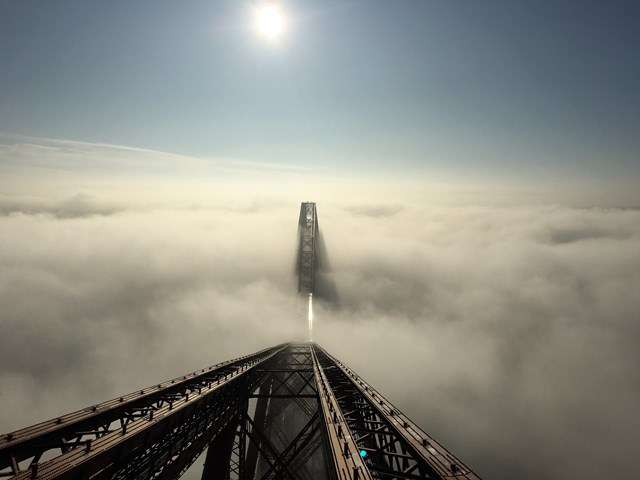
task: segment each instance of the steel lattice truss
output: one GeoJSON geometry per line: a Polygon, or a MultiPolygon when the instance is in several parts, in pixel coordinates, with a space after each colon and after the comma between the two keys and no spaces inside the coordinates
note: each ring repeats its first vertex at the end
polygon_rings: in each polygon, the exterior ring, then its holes
{"type": "Polygon", "coordinates": [[[316,208],[316,204],[312,202],[303,202],[301,205],[298,228],[299,248],[297,261],[298,283],[298,292],[302,295],[307,295],[315,293],[315,282],[316,272],[318,265],[318,224],[316,208]]]}
{"type": "Polygon", "coordinates": [[[167,381],[0,437],[0,477],[54,479],[178,479],[206,449],[202,479],[328,479],[332,480],[391,479],[480,479],[469,468],[422,430],[352,371],[315,343],[279,345],[167,381]]]}

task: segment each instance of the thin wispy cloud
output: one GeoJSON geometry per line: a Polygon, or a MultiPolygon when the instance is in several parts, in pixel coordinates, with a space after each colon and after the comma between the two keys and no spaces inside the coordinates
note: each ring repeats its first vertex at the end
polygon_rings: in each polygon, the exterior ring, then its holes
{"type": "Polygon", "coordinates": [[[187,176],[223,174],[261,173],[300,173],[313,171],[308,167],[246,160],[193,156],[130,146],[62,139],[39,138],[4,133],[0,135],[0,165],[16,167],[36,167],[54,170],[58,169],[76,172],[133,174],[138,173],[149,175],[181,174],[187,176]]]}

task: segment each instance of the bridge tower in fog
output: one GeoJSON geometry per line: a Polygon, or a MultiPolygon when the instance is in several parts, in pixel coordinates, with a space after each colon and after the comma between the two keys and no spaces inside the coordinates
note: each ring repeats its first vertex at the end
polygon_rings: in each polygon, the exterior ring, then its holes
{"type": "MultiPolygon", "coordinates": [[[[32,426],[0,436],[0,478],[25,479],[177,479],[188,471],[189,477],[210,480],[298,479],[303,480],[480,479],[472,470],[430,436],[352,370],[314,342],[282,344],[198,370],[32,426]],[[197,464],[204,465],[194,474],[197,464]]],[[[313,296],[317,288],[321,250],[315,202],[304,202],[301,206],[298,230],[298,290],[311,316],[313,296]]],[[[354,339],[352,347],[358,355],[358,344],[354,339]]]]}
{"type": "Polygon", "coordinates": [[[316,282],[316,274],[319,268],[319,229],[317,217],[316,204],[313,202],[302,202],[300,210],[298,228],[298,249],[296,265],[296,270],[298,277],[298,289],[299,299],[298,303],[299,317],[307,320],[309,335],[309,340],[312,340],[313,325],[313,296],[315,292],[316,282]]]}

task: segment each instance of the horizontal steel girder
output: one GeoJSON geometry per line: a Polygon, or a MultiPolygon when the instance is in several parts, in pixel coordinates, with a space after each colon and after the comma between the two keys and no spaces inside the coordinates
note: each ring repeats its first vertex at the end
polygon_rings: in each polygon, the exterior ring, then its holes
{"type": "MultiPolygon", "coordinates": [[[[297,475],[294,466],[303,463],[313,448],[325,448],[329,477],[334,480],[435,479],[480,480],[476,474],[346,366],[314,343],[290,344],[278,345],[246,356],[191,373],[55,419],[0,436],[0,477],[55,479],[117,479],[178,478],[189,467],[208,445],[227,445],[237,428],[236,439],[249,438],[266,456],[277,458],[264,476],[279,478],[281,469],[294,479],[297,475]],[[261,433],[257,428],[246,429],[248,401],[276,402],[263,419],[268,427],[289,402],[295,402],[310,421],[283,452],[267,452],[268,439],[255,437],[261,433]]],[[[224,478],[237,478],[243,470],[244,458],[232,455],[224,478]]]]}
{"type": "Polygon", "coordinates": [[[418,478],[479,480],[479,476],[430,436],[422,430],[405,415],[351,370],[320,347],[314,344],[314,363],[325,423],[330,439],[336,471],[340,472],[339,479],[411,479],[418,478]]]}
{"type": "MultiPolygon", "coordinates": [[[[104,478],[116,478],[118,468],[126,468],[127,456],[138,458],[146,452],[152,457],[154,448],[165,438],[175,442],[170,453],[162,452],[169,457],[180,456],[202,433],[214,435],[218,431],[211,427],[220,420],[224,423],[235,414],[239,399],[246,394],[248,373],[261,366],[288,345],[282,344],[265,350],[206,368],[55,419],[0,436],[0,474],[18,479],[27,478],[73,478],[105,471],[104,478]],[[55,455],[57,450],[58,455],[47,461],[40,462],[42,457],[55,455]]],[[[166,458],[165,464],[177,460],[166,458]]],[[[204,442],[203,449],[212,438],[204,442]]],[[[191,463],[181,460],[187,467],[191,463]]],[[[155,470],[163,469],[160,465],[155,470]]]]}

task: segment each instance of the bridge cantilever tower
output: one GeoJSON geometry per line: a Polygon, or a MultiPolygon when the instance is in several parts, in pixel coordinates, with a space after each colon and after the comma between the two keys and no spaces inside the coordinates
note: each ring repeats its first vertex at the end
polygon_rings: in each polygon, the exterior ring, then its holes
{"type": "MultiPolygon", "coordinates": [[[[309,342],[282,344],[180,376],[45,422],[0,436],[0,478],[29,479],[177,479],[205,452],[202,479],[209,480],[298,479],[303,480],[480,479],[474,472],[425,432],[354,372],[318,345],[309,342]]],[[[299,288],[304,293],[313,294],[315,265],[313,237],[304,236],[300,235],[300,265],[299,288]]],[[[307,228],[307,207],[312,209],[311,226],[317,231],[316,204],[302,203],[300,228],[307,228]]]]}
{"type": "Polygon", "coordinates": [[[298,291],[301,295],[308,296],[314,293],[316,285],[316,275],[319,265],[319,227],[317,217],[316,204],[313,202],[304,202],[301,204],[298,227],[298,251],[297,262],[298,284],[298,291]]]}
{"type": "Polygon", "coordinates": [[[308,338],[311,342],[313,335],[313,296],[316,291],[316,280],[319,267],[319,229],[317,217],[316,204],[313,202],[304,202],[301,204],[298,227],[298,250],[296,266],[298,276],[299,312],[299,317],[307,319],[308,329],[308,338]]]}

